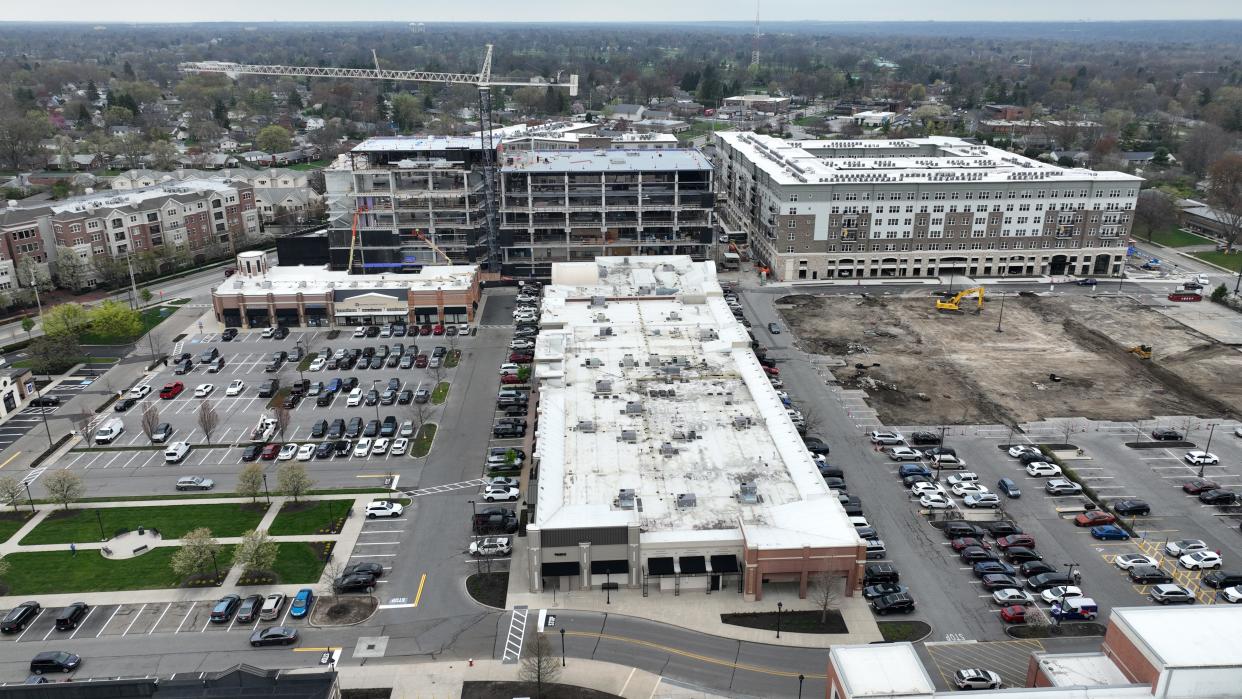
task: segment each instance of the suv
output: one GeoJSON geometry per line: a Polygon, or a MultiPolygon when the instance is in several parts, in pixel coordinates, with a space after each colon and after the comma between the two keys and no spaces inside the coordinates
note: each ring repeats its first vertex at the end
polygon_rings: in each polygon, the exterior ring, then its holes
{"type": "Polygon", "coordinates": [[[50,672],[60,672],[64,673],[71,672],[79,666],[82,660],[80,656],[66,651],[45,651],[37,654],[30,662],[30,669],[34,674],[39,675],[50,672]]]}
{"type": "Polygon", "coordinates": [[[345,420],[338,418],[333,420],[328,429],[327,438],[331,440],[337,440],[342,438],[345,432],[345,420]]]}
{"type": "Polygon", "coordinates": [[[384,418],[380,427],[379,436],[389,438],[393,437],[396,433],[398,424],[396,418],[390,415],[384,418]]]}
{"type": "Polygon", "coordinates": [[[60,631],[66,631],[76,629],[79,623],[85,618],[89,611],[89,606],[83,602],[74,602],[62,609],[55,620],[55,628],[60,631]]]}
{"type": "Polygon", "coordinates": [[[1111,502],[1111,507],[1117,515],[1139,515],[1146,516],[1150,514],[1150,507],[1145,501],[1136,499],[1122,499],[1111,502]]]}
{"type": "Polygon", "coordinates": [[[356,416],[350,418],[345,433],[345,437],[349,439],[355,439],[362,435],[361,434],[363,429],[363,418],[356,416]]]}
{"type": "Polygon", "coordinates": [[[257,396],[261,398],[271,398],[276,392],[280,382],[276,379],[270,379],[265,381],[259,386],[257,396]]]}
{"type": "Polygon", "coordinates": [[[1060,478],[1054,478],[1046,482],[1045,486],[1045,490],[1048,494],[1057,495],[1077,495],[1082,493],[1082,489],[1080,485],[1066,479],[1060,478]]]}
{"type": "Polygon", "coordinates": [[[240,605],[241,599],[239,595],[231,594],[223,597],[217,601],[210,614],[209,620],[213,623],[225,623],[231,620],[235,612],[240,605]]]}
{"type": "Polygon", "coordinates": [[[1170,583],[1156,585],[1150,590],[1149,597],[1154,601],[1160,604],[1168,604],[1174,602],[1180,602],[1190,604],[1195,603],[1195,596],[1187,589],[1179,585],[1170,583]]]}
{"type": "Polygon", "coordinates": [[[1217,589],[1222,589],[1242,585],[1242,573],[1236,572],[1228,572],[1217,570],[1206,574],[1201,578],[1200,582],[1210,587],[1217,589]]]}
{"type": "Polygon", "coordinates": [[[867,586],[884,583],[898,583],[900,578],[899,573],[895,566],[889,563],[869,563],[865,565],[863,586],[867,586]]]}
{"type": "Polygon", "coordinates": [[[871,601],[870,604],[876,614],[883,616],[892,613],[899,613],[908,614],[914,611],[915,607],[915,603],[912,597],[907,593],[895,593],[880,597],[871,601]]]}
{"type": "Polygon", "coordinates": [[[41,605],[35,601],[29,601],[20,604],[13,608],[0,622],[0,632],[7,633],[16,633],[25,629],[41,612],[41,605]]]}

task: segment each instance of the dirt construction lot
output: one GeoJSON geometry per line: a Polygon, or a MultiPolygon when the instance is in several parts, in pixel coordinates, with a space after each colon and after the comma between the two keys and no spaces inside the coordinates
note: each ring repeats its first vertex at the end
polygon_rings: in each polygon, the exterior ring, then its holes
{"type": "Polygon", "coordinates": [[[843,358],[845,366],[833,370],[843,387],[865,389],[882,422],[892,425],[1010,424],[1056,417],[1128,421],[1167,415],[1234,416],[1242,413],[1242,354],[1127,298],[1008,296],[1005,300],[1002,333],[996,332],[1001,300],[990,296],[981,313],[938,313],[930,296],[888,298],[796,295],[778,299],[778,306],[805,351],[843,358]],[[1141,343],[1154,347],[1154,361],[1144,361],[1125,350],[1141,343]]]}

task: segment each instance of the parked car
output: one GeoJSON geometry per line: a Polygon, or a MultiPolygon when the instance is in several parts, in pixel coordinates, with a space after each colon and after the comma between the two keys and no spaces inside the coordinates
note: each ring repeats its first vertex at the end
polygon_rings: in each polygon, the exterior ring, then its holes
{"type": "Polygon", "coordinates": [[[1074,519],[1075,525],[1081,527],[1092,527],[1100,525],[1112,524],[1116,521],[1116,517],[1110,513],[1099,510],[1090,510],[1077,514],[1074,519]]]}
{"type": "Polygon", "coordinates": [[[79,624],[85,619],[89,612],[90,606],[84,602],[74,602],[64,607],[55,618],[54,624],[57,631],[68,631],[76,629],[79,624]]]}
{"type": "Polygon", "coordinates": [[[1119,554],[1114,560],[1114,565],[1118,568],[1127,571],[1139,565],[1146,565],[1155,567],[1159,565],[1158,561],[1150,556],[1137,553],[1119,554]]]}
{"type": "Polygon", "coordinates": [[[1130,580],[1135,583],[1142,585],[1172,583],[1173,581],[1172,576],[1157,565],[1151,565],[1142,564],[1132,566],[1127,573],[1130,580]]]}
{"type": "Polygon", "coordinates": [[[487,537],[470,542],[469,548],[469,554],[473,556],[498,556],[509,555],[512,550],[511,539],[508,537],[487,537]]]}
{"type": "Polygon", "coordinates": [[[403,513],[403,509],[402,505],[396,502],[383,500],[369,502],[365,509],[366,516],[369,518],[384,517],[398,517],[403,513]]]}
{"type": "Polygon", "coordinates": [[[1181,441],[1183,438],[1183,434],[1176,430],[1165,428],[1160,428],[1152,431],[1151,436],[1153,440],[1162,441],[1181,441]]]}
{"type": "Polygon", "coordinates": [[[1163,549],[1166,554],[1172,556],[1179,557],[1186,554],[1210,549],[1203,540],[1173,540],[1165,543],[1163,549]]]}
{"type": "Polygon", "coordinates": [[[1077,495],[1081,494],[1082,490],[1081,486],[1074,482],[1061,478],[1055,478],[1045,482],[1045,492],[1051,495],[1077,495]]]}
{"type": "Polygon", "coordinates": [[[1165,583],[1153,586],[1149,592],[1149,597],[1154,601],[1160,604],[1165,605],[1172,603],[1179,603],[1193,604],[1195,601],[1195,595],[1183,586],[1171,583],[1165,583]]]}
{"type": "Polygon", "coordinates": [[[1116,524],[1096,525],[1089,530],[1092,537],[1098,540],[1128,540],[1130,537],[1126,531],[1116,524]]]}
{"type": "MultiPolygon", "coordinates": [[[[296,628],[276,626],[257,630],[250,635],[250,643],[252,647],[259,647],[273,645],[292,645],[298,641],[298,632],[296,628]]],[[[305,617],[305,613],[295,616],[291,610],[291,616],[305,617]]]]}
{"type": "Polygon", "coordinates": [[[1222,563],[1222,557],[1214,551],[1203,550],[1180,556],[1178,562],[1181,567],[1190,570],[1217,569],[1221,567],[1222,563]]]}
{"type": "Polygon", "coordinates": [[[232,619],[234,614],[241,603],[241,597],[236,594],[229,594],[219,599],[213,607],[209,617],[210,622],[215,623],[226,623],[232,619]]]}
{"type": "Polygon", "coordinates": [[[0,622],[0,632],[9,634],[21,632],[40,614],[42,607],[37,601],[27,601],[14,606],[0,622]]]}
{"type": "Polygon", "coordinates": [[[308,614],[314,602],[314,596],[313,591],[307,588],[302,588],[295,596],[290,606],[289,615],[294,618],[303,618],[308,614]]]}
{"type": "Polygon", "coordinates": [[[888,445],[899,445],[904,442],[904,438],[899,432],[891,431],[872,431],[869,436],[870,440],[873,444],[888,445]]]}
{"type": "Polygon", "coordinates": [[[1184,455],[1184,459],[1190,464],[1195,465],[1214,465],[1219,463],[1219,458],[1214,454],[1200,450],[1192,450],[1184,455]]]}
{"type": "Polygon", "coordinates": [[[178,380],[167,384],[162,388],[159,394],[160,398],[167,400],[174,399],[184,391],[184,384],[178,380]]]}
{"type": "Polygon", "coordinates": [[[883,616],[892,613],[896,613],[909,614],[915,610],[915,602],[912,596],[907,593],[895,593],[871,600],[870,605],[877,615],[883,616]]]}
{"type": "Polygon", "coordinates": [[[956,670],[953,676],[953,682],[960,689],[966,690],[975,689],[999,689],[1002,685],[1001,677],[996,673],[990,670],[974,668],[956,670]]]}

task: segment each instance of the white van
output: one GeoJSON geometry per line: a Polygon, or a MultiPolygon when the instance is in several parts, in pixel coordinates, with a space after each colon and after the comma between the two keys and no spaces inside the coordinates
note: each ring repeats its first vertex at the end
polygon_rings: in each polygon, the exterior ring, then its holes
{"type": "Polygon", "coordinates": [[[164,456],[166,463],[173,464],[179,463],[189,454],[191,447],[189,443],[185,441],[178,441],[169,445],[164,452],[164,456]]]}
{"type": "Polygon", "coordinates": [[[123,421],[119,418],[114,417],[106,420],[96,431],[94,437],[94,441],[98,444],[110,444],[125,431],[123,421]]]}
{"type": "Polygon", "coordinates": [[[360,387],[352,389],[347,400],[347,406],[350,407],[357,406],[361,404],[363,394],[362,389],[360,387]]]}

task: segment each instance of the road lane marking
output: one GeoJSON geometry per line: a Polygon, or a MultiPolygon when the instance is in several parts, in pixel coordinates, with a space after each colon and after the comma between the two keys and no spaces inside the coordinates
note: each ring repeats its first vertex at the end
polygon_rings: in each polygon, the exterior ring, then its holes
{"type": "Polygon", "coordinates": [[[602,639],[643,646],[671,654],[729,668],[777,676],[796,678],[801,674],[808,679],[826,679],[826,675],[820,674],[778,670],[761,666],[746,664],[712,657],[648,641],[610,634],[567,630],[565,635],[602,639]]]}
{"type": "Polygon", "coordinates": [[[414,601],[413,603],[414,607],[418,607],[427,577],[426,573],[423,573],[420,578],[420,580],[414,601]]]}
{"type": "Polygon", "coordinates": [[[24,452],[18,451],[12,455],[2,463],[0,463],[0,470],[6,466],[24,452]]]}

